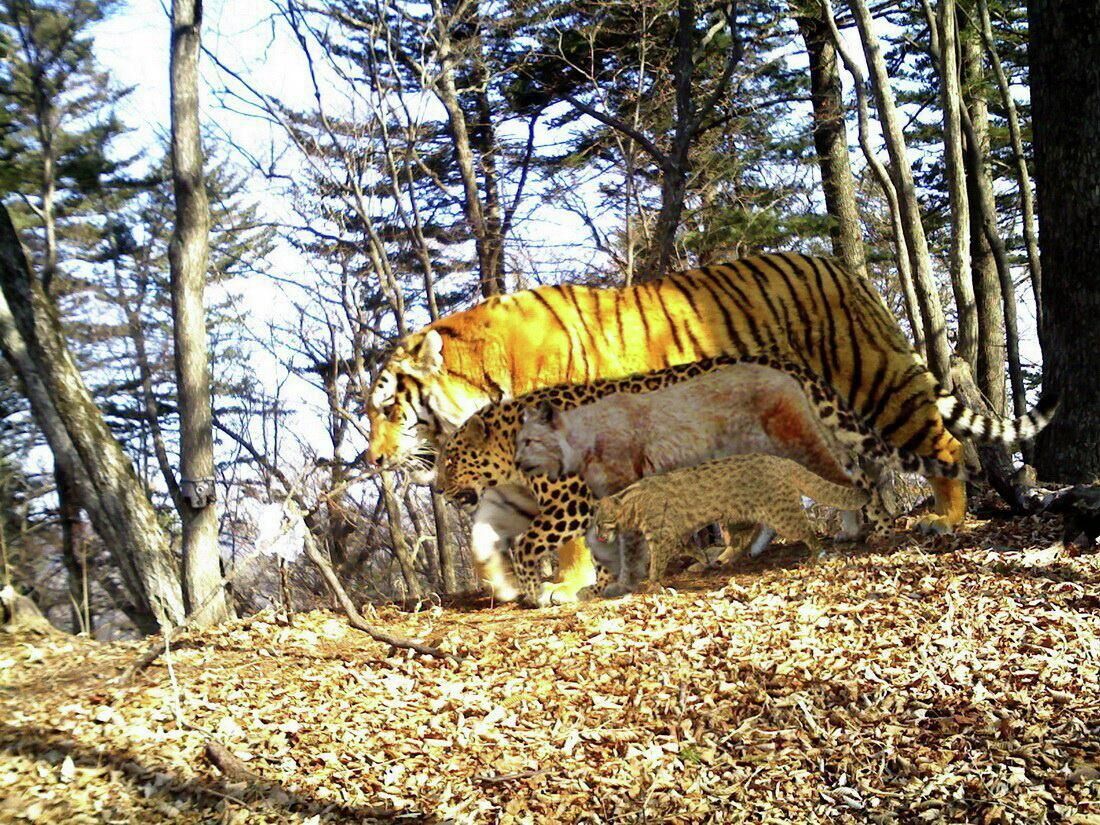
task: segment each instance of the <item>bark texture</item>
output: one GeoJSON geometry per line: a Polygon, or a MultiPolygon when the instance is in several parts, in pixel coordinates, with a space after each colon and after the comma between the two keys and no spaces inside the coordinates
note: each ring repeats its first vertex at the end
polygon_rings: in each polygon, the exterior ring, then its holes
{"type": "Polygon", "coordinates": [[[951,216],[950,274],[957,312],[957,352],[972,366],[977,362],[978,324],[970,265],[970,208],[966,183],[961,115],[962,97],[961,91],[955,3],[951,0],[940,0],[937,17],[929,22],[937,25],[939,30],[940,54],[938,59],[944,115],[944,152],[951,216]]]}
{"type": "Polygon", "coordinates": [[[866,278],[866,265],[860,220],[850,159],[837,54],[824,13],[819,6],[813,6],[814,14],[799,10],[796,20],[808,53],[814,126],[813,132],[815,147],[821,172],[823,191],[827,212],[834,220],[830,233],[833,252],[853,274],[866,278]]]}
{"type": "Polygon", "coordinates": [[[169,249],[177,388],[181,436],[181,488],[185,493],[181,500],[183,588],[186,607],[198,626],[217,623],[232,616],[220,569],[217,510],[212,500],[205,506],[194,506],[187,496],[187,481],[205,484],[213,491],[214,465],[208,349],[204,304],[204,291],[209,251],[209,206],[204,183],[198,96],[202,9],[202,0],[173,0],[170,73],[171,97],[171,150],[175,204],[175,225],[169,249]]]}
{"type": "Polygon", "coordinates": [[[131,462],[109,430],[82,379],[64,339],[57,313],[40,282],[33,277],[7,210],[0,206],[0,289],[4,300],[0,304],[0,341],[5,357],[20,376],[37,422],[45,433],[56,460],[68,463],[81,494],[81,502],[110,552],[114,554],[124,581],[134,601],[132,617],[144,631],[180,623],[184,613],[177,569],[168,540],[131,462]]]}
{"type": "Polygon", "coordinates": [[[865,0],[848,0],[848,5],[855,18],[867,63],[891,166],[891,171],[897,192],[902,226],[909,254],[917,297],[921,305],[928,364],[933,373],[947,385],[950,381],[949,371],[950,351],[943,312],[932,271],[930,254],[921,216],[912,169],[907,153],[905,135],[882,49],[877,36],[870,11],[865,0]]]}
{"type": "MultiPolygon", "coordinates": [[[[980,210],[970,209],[970,257],[978,324],[978,346],[975,377],[978,388],[994,412],[1001,416],[1006,414],[1005,380],[1006,376],[1005,324],[1000,284],[991,246],[984,232],[980,210]]],[[[961,62],[963,99],[978,145],[978,152],[968,150],[964,155],[968,200],[976,204],[980,197],[979,175],[989,175],[988,165],[975,166],[977,158],[988,158],[990,145],[988,104],[985,96],[981,44],[975,35],[973,15],[960,15],[961,62]]]]}
{"type": "Polygon", "coordinates": [[[1042,479],[1067,483],[1090,482],[1100,477],[1100,270],[1096,263],[1100,255],[1100,77],[1100,61],[1094,59],[1100,48],[1100,2],[1090,0],[1074,3],[1034,0],[1028,2],[1033,127],[1042,273],[1044,392],[1057,392],[1062,403],[1054,419],[1036,441],[1036,467],[1042,479]]]}

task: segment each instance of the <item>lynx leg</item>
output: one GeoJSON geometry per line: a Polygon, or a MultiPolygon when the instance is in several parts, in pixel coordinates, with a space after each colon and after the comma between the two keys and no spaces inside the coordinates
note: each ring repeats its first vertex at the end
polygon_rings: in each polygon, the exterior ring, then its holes
{"type": "Polygon", "coordinates": [[[748,555],[752,558],[758,558],[770,544],[776,535],[776,531],[769,526],[761,524],[758,528],[752,541],[748,548],[748,555]]]}

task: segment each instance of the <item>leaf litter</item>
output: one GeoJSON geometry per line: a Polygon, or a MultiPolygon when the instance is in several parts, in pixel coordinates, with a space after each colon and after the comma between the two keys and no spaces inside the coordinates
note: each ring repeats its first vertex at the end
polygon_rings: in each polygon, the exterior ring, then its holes
{"type": "Polygon", "coordinates": [[[726,571],[673,577],[662,592],[528,612],[511,606],[401,612],[393,607],[367,608],[381,626],[468,657],[461,664],[385,649],[328,612],[296,614],[289,628],[266,614],[175,639],[169,654],[129,683],[118,679],[143,648],[140,643],[101,644],[75,637],[0,638],[0,821],[88,823],[581,822],[1100,822],[1100,556],[1067,554],[1056,542],[1056,524],[1034,519],[973,522],[953,537],[904,537],[893,549],[839,548],[822,562],[809,564],[801,547],[782,547],[726,571]]]}

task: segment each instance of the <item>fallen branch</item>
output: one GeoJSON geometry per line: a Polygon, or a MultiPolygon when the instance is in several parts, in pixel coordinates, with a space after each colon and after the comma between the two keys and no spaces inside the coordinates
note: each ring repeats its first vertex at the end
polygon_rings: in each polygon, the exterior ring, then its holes
{"type": "Polygon", "coordinates": [[[493,775],[486,775],[474,776],[475,780],[489,784],[501,784],[513,781],[528,779],[539,776],[548,772],[548,769],[537,769],[513,773],[493,775]]]}
{"type": "Polygon", "coordinates": [[[267,784],[265,780],[247,768],[244,762],[234,755],[222,744],[211,739],[206,745],[204,752],[207,759],[223,774],[232,782],[245,782],[251,784],[267,784]]]}
{"type": "Polygon", "coordinates": [[[367,634],[376,641],[389,645],[393,648],[409,649],[419,654],[461,662],[463,657],[377,629],[365,620],[351,601],[328,560],[318,549],[312,535],[307,529],[305,533],[304,550],[308,558],[318,567],[328,587],[345,613],[351,626],[367,634]]]}

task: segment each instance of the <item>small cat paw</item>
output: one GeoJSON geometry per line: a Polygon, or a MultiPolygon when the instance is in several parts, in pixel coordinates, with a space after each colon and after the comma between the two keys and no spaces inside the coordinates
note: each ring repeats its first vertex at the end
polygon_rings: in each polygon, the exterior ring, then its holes
{"type": "Polygon", "coordinates": [[[617,582],[613,582],[606,587],[603,592],[603,597],[611,599],[618,598],[634,593],[635,589],[617,582]]]}

